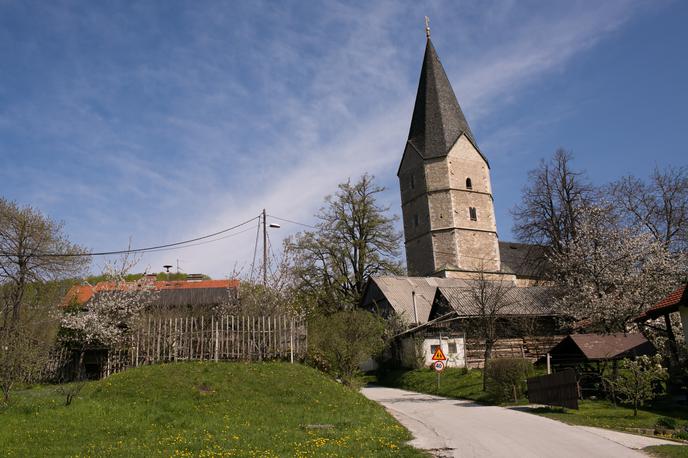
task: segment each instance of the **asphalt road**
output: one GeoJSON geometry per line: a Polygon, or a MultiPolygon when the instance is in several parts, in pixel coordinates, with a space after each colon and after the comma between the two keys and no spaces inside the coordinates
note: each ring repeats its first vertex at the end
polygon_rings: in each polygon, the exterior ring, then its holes
{"type": "Polygon", "coordinates": [[[444,398],[396,389],[380,387],[367,387],[361,391],[367,397],[380,403],[413,434],[414,440],[410,443],[415,447],[431,451],[434,455],[444,457],[582,457],[586,458],[603,457],[646,457],[644,453],[631,449],[670,442],[623,433],[609,432],[596,428],[587,428],[567,425],[563,423],[521,411],[493,406],[484,406],[468,401],[444,398]]]}

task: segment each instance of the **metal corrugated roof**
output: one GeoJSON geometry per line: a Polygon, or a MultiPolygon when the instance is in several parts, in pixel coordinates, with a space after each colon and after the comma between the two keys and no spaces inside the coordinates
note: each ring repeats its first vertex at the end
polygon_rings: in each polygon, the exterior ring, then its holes
{"type": "Polygon", "coordinates": [[[427,277],[381,276],[370,278],[378,287],[392,307],[397,315],[404,317],[411,322],[415,321],[413,306],[412,292],[416,292],[416,308],[418,315],[418,323],[424,323],[428,321],[437,286],[461,286],[466,284],[465,280],[458,279],[427,277]]]}
{"type": "MultiPolygon", "coordinates": [[[[524,315],[547,316],[555,315],[554,304],[553,288],[540,286],[524,287],[516,287],[506,286],[502,291],[492,290],[493,298],[492,303],[498,303],[498,315],[524,315]]],[[[475,298],[476,290],[471,284],[461,287],[439,287],[439,293],[444,297],[451,308],[461,316],[475,316],[481,313],[479,305],[475,298]]]]}

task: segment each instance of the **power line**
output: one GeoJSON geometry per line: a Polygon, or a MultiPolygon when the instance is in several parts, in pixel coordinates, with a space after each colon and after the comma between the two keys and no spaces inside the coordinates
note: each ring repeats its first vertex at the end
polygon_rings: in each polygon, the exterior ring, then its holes
{"type": "MultiPolygon", "coordinates": [[[[259,217],[257,216],[233,226],[210,234],[182,241],[166,244],[148,247],[134,249],[111,251],[97,252],[91,253],[87,252],[75,253],[32,253],[31,256],[36,257],[78,257],[101,256],[135,253],[149,252],[172,247],[176,247],[194,242],[211,238],[238,228],[247,224],[257,219],[259,217]]],[[[4,252],[0,252],[0,255],[7,257],[17,256],[15,254],[4,252]]]]}
{"type": "Polygon", "coordinates": [[[167,248],[153,249],[145,251],[147,252],[156,252],[169,251],[187,248],[216,242],[222,240],[230,238],[247,232],[254,229],[254,225],[248,228],[238,232],[214,239],[186,245],[182,246],[167,248]]]}
{"type": "Polygon", "coordinates": [[[270,217],[278,220],[295,224],[315,229],[317,229],[317,227],[312,225],[291,220],[284,218],[279,217],[272,215],[269,214],[270,217]]]}
{"type": "Polygon", "coordinates": [[[257,250],[258,242],[260,231],[260,219],[262,216],[262,215],[258,216],[259,220],[259,221],[256,227],[256,235],[254,245],[253,257],[251,267],[250,278],[250,282],[253,282],[254,273],[257,250]]]}

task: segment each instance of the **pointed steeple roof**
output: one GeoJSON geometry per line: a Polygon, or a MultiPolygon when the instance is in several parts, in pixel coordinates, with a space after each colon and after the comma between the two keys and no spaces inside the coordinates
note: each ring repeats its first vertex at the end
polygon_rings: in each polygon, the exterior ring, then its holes
{"type": "Polygon", "coordinates": [[[428,37],[409,134],[408,141],[426,159],[445,156],[461,134],[465,134],[475,147],[476,142],[433,45],[430,38],[428,37]]]}

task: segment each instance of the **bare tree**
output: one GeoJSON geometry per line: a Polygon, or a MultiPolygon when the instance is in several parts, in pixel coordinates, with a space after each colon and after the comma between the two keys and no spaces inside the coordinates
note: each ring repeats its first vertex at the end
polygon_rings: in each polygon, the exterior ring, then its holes
{"type": "Polygon", "coordinates": [[[511,210],[515,221],[514,232],[521,241],[546,246],[556,253],[565,253],[576,236],[582,208],[594,200],[595,191],[583,172],[575,171],[571,166],[572,154],[560,148],[549,161],[542,161],[537,168],[529,172],[528,184],[522,189],[522,203],[511,210]]]}
{"type": "Polygon", "coordinates": [[[615,205],[624,211],[627,225],[641,227],[648,231],[656,240],[667,245],[672,252],[677,253],[688,249],[688,167],[671,167],[661,170],[656,167],[647,181],[631,176],[624,177],[609,186],[609,192],[615,205]]]}
{"type": "MultiPolygon", "coordinates": [[[[499,339],[503,338],[508,326],[509,322],[505,320],[506,310],[515,305],[510,297],[510,292],[515,288],[514,284],[501,278],[493,278],[483,269],[479,269],[474,280],[471,280],[468,289],[468,293],[473,305],[471,310],[466,310],[465,315],[470,317],[464,321],[468,334],[484,340],[484,358],[486,367],[491,358],[494,347],[499,339]]],[[[483,390],[487,389],[486,371],[483,371],[483,390]]]]}
{"type": "Polygon", "coordinates": [[[50,308],[56,304],[51,303],[47,305],[25,306],[21,320],[10,326],[0,327],[0,385],[5,403],[9,402],[11,391],[17,383],[32,383],[40,379],[47,364],[54,345],[58,321],[55,311],[50,308]]]}
{"type": "Polygon", "coordinates": [[[5,401],[9,399],[11,389],[18,382],[33,382],[44,368],[54,344],[58,320],[55,311],[68,285],[64,279],[78,275],[88,263],[88,259],[77,255],[85,251],[80,247],[69,242],[62,231],[62,226],[31,207],[20,207],[16,203],[0,198],[0,383],[5,401]]]}
{"type": "Polygon", "coordinates": [[[48,282],[76,276],[88,265],[88,259],[77,254],[84,253],[84,249],[68,241],[62,230],[62,226],[31,207],[19,207],[16,203],[0,198],[0,285],[2,285],[2,302],[0,306],[2,313],[2,319],[0,323],[3,327],[19,320],[28,289],[48,282]]]}
{"type": "Polygon", "coordinates": [[[333,196],[326,197],[324,206],[316,216],[319,220],[315,230],[298,234],[290,242],[293,258],[292,269],[301,290],[309,292],[321,306],[335,308],[357,306],[368,278],[373,275],[391,273],[401,273],[401,265],[398,259],[401,235],[394,227],[395,218],[386,215],[388,208],[377,205],[376,198],[385,189],[374,184],[373,177],[366,174],[353,184],[349,181],[339,185],[339,191],[333,196]]]}

